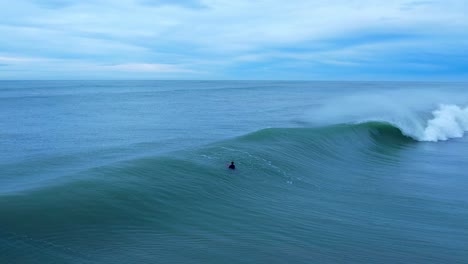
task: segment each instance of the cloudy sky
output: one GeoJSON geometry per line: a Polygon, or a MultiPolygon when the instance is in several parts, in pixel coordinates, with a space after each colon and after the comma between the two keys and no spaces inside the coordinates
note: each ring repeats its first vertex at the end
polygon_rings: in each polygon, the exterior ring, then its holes
{"type": "Polygon", "coordinates": [[[293,0],[64,0],[0,0],[0,79],[256,79],[351,80],[468,80],[468,0],[293,0]]]}

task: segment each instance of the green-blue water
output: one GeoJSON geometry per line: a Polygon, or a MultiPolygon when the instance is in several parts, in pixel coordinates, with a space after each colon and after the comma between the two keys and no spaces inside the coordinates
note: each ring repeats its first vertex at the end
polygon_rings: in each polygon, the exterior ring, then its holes
{"type": "Polygon", "coordinates": [[[468,263],[468,140],[463,135],[468,129],[468,92],[464,83],[328,82],[138,81],[119,82],[103,81],[32,81],[10,82],[2,81],[0,88],[0,263],[468,263]],[[238,168],[233,172],[225,167],[233,159],[238,168]]]}

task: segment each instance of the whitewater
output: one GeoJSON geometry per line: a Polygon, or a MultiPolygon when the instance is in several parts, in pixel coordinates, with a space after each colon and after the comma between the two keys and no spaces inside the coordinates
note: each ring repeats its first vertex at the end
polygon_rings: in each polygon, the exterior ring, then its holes
{"type": "Polygon", "coordinates": [[[467,157],[468,153],[468,94],[465,83],[389,82],[190,81],[0,81],[0,255],[0,263],[466,263],[468,259],[467,243],[468,233],[467,157]],[[225,167],[233,160],[238,168],[233,172],[225,167]]]}

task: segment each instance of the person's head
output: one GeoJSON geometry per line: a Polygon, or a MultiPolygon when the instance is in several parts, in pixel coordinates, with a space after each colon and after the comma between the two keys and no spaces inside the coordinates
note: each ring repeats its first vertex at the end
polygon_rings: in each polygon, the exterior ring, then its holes
{"type": "Polygon", "coordinates": [[[231,165],[234,165],[234,163],[235,162],[231,161],[231,165]]]}

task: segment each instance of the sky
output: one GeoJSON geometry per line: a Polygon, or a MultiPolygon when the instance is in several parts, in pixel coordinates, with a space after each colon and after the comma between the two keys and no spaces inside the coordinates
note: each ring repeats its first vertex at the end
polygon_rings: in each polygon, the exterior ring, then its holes
{"type": "Polygon", "coordinates": [[[468,1],[463,0],[223,0],[0,0],[0,80],[76,79],[110,80],[114,79],[249,80],[393,80],[468,81],[468,1]]]}

